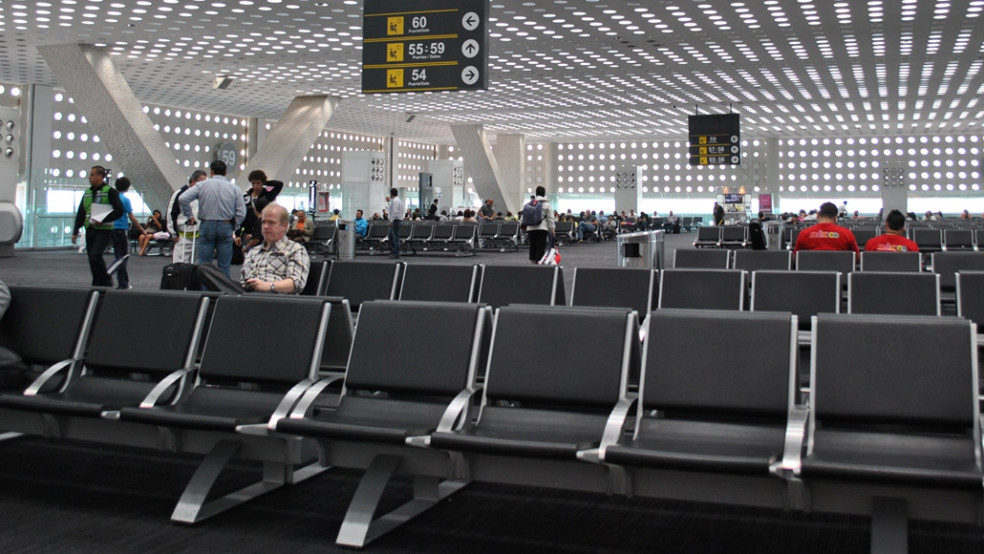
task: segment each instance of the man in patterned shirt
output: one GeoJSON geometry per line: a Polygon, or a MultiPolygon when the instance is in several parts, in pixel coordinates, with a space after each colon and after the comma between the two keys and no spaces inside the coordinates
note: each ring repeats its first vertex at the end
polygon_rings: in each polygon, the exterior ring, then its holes
{"type": "Polygon", "coordinates": [[[240,283],[236,283],[210,265],[198,266],[199,279],[206,289],[240,294],[245,291],[290,294],[299,294],[303,289],[308,277],[310,264],[308,254],[302,245],[286,238],[289,216],[286,208],[278,204],[270,204],[263,210],[261,219],[263,243],[249,251],[242,266],[240,283]]]}

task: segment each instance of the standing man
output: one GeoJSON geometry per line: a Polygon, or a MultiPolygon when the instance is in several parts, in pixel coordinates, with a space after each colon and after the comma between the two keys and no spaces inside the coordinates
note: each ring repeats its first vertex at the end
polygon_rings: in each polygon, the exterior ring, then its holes
{"type": "Polygon", "coordinates": [[[438,212],[438,205],[439,199],[435,198],[429,208],[427,214],[426,219],[431,220],[435,220],[435,221],[439,219],[438,212]]]}
{"type": "Polygon", "coordinates": [[[529,260],[536,265],[544,255],[547,247],[547,235],[555,235],[555,220],[551,206],[545,197],[546,192],[544,186],[537,186],[535,197],[524,207],[522,220],[525,224],[530,243],[530,249],[529,260]],[[535,213],[538,203],[541,220],[537,222],[528,214],[535,213]]]}
{"type": "Polygon", "coordinates": [[[309,276],[310,260],[304,247],[286,237],[289,224],[289,216],[285,207],[271,202],[261,212],[261,222],[263,242],[260,246],[250,249],[245,258],[239,283],[234,281],[213,266],[202,265],[198,271],[199,278],[206,289],[237,294],[245,292],[257,292],[287,294],[298,294],[303,290],[309,276]]]}
{"type": "MultiPolygon", "coordinates": [[[[181,206],[178,200],[183,193],[208,177],[204,170],[195,170],[190,176],[188,184],[184,185],[172,195],[167,208],[168,218],[167,216],[168,229],[174,242],[172,249],[172,263],[187,263],[192,264],[196,262],[192,257],[192,244],[198,237],[199,230],[197,225],[187,225],[187,219],[181,211],[181,206]]],[[[191,203],[192,216],[198,216],[198,200],[191,203]]]]}
{"type": "Polygon", "coordinates": [[[390,259],[399,259],[400,255],[400,229],[405,210],[404,204],[398,195],[399,191],[395,188],[390,188],[390,195],[387,199],[387,210],[389,214],[390,225],[388,239],[391,245],[391,250],[390,259]]]}
{"type": "Polygon", "coordinates": [[[859,248],[852,232],[835,224],[838,214],[838,207],[830,202],[825,202],[821,206],[817,216],[817,224],[800,231],[794,249],[794,254],[800,250],[845,250],[854,251],[859,257],[859,248]]]}
{"type": "Polygon", "coordinates": [[[191,209],[191,202],[199,199],[199,217],[201,221],[198,254],[199,265],[208,265],[217,257],[218,269],[229,278],[235,229],[239,228],[245,217],[245,204],[240,191],[226,177],[226,164],[219,159],[210,164],[211,177],[203,181],[180,196],[178,200],[189,225],[194,225],[198,223],[191,209]]]}
{"type": "Polygon", "coordinates": [[[905,215],[897,209],[889,212],[885,219],[884,225],[885,229],[884,234],[875,237],[867,241],[864,248],[866,252],[876,251],[883,252],[919,252],[917,244],[905,237],[905,215]]]}
{"type": "Polygon", "coordinates": [[[479,219],[487,221],[492,221],[495,217],[496,213],[493,204],[493,198],[488,198],[480,209],[479,212],[479,219]]]}
{"type": "Polygon", "coordinates": [[[714,202],[713,217],[715,227],[724,225],[725,209],[718,202],[714,202]]]}
{"type": "Polygon", "coordinates": [[[77,212],[71,239],[73,244],[77,243],[80,228],[85,227],[85,242],[92,278],[92,286],[112,287],[112,280],[108,273],[103,256],[105,250],[112,242],[113,222],[124,215],[124,207],[117,191],[106,183],[106,168],[97,165],[92,167],[89,174],[90,187],[84,193],[77,212]]]}
{"type": "Polygon", "coordinates": [[[113,245],[115,260],[107,271],[111,274],[116,273],[119,289],[130,289],[127,266],[129,243],[129,234],[130,224],[143,235],[147,234],[133,214],[131,202],[125,194],[131,186],[131,181],[126,177],[121,177],[116,182],[115,188],[119,193],[120,200],[124,207],[124,215],[114,222],[113,235],[113,245]]]}

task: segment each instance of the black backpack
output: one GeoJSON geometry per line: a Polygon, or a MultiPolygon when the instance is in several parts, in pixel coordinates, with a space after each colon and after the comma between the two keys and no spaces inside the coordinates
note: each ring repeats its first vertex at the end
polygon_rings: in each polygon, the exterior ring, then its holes
{"type": "Polygon", "coordinates": [[[543,220],[543,216],[542,203],[532,200],[524,205],[521,218],[522,223],[527,226],[538,226],[543,220]]]}

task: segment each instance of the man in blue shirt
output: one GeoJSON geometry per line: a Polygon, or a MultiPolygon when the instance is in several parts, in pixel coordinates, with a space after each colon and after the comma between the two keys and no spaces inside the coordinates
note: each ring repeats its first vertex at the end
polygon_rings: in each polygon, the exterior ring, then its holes
{"type": "Polygon", "coordinates": [[[242,223],[246,215],[245,204],[241,193],[226,176],[227,166],[222,160],[215,160],[210,165],[211,177],[189,189],[178,198],[182,212],[187,219],[186,225],[194,225],[200,220],[198,247],[198,260],[200,265],[208,265],[215,257],[219,270],[229,278],[233,249],[233,233],[242,223]],[[198,219],[192,213],[191,202],[199,199],[198,219]]]}
{"type": "Polygon", "coordinates": [[[127,266],[129,243],[129,227],[132,222],[135,229],[139,229],[141,234],[146,233],[134,215],[131,202],[125,194],[131,186],[131,181],[126,177],[122,177],[117,180],[115,187],[119,193],[119,197],[124,209],[124,214],[113,222],[112,238],[115,260],[113,264],[106,270],[109,275],[116,274],[119,289],[130,289],[127,266]]]}
{"type": "Polygon", "coordinates": [[[355,225],[355,230],[356,234],[363,238],[367,237],[368,229],[368,222],[363,216],[363,210],[359,209],[360,210],[356,210],[356,216],[354,221],[355,225]]]}

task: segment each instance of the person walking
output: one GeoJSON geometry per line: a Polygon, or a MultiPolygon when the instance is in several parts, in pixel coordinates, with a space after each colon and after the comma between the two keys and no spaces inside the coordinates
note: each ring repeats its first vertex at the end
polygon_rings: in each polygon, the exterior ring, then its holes
{"type": "Polygon", "coordinates": [[[529,260],[536,265],[544,255],[547,247],[547,236],[555,234],[555,217],[549,202],[545,197],[545,190],[544,186],[538,186],[535,191],[535,195],[523,210],[523,217],[530,243],[530,249],[529,260]],[[530,213],[540,212],[541,220],[535,223],[530,213]]]}
{"type": "Polygon", "coordinates": [[[116,273],[118,288],[124,290],[132,288],[129,284],[129,279],[127,269],[127,263],[129,255],[129,231],[131,223],[141,236],[147,234],[133,214],[132,204],[125,194],[131,186],[131,181],[126,177],[121,177],[116,182],[115,187],[119,194],[120,200],[124,207],[124,215],[114,221],[114,227],[112,233],[112,239],[115,261],[107,271],[110,275],[116,273]]]}
{"type": "Polygon", "coordinates": [[[404,202],[398,197],[399,191],[395,188],[391,188],[389,197],[387,199],[387,209],[390,223],[388,239],[390,241],[391,251],[389,258],[394,259],[399,259],[400,255],[400,230],[405,211],[404,202]]]}
{"type": "Polygon", "coordinates": [[[246,214],[244,200],[240,190],[234,186],[226,176],[227,166],[222,160],[216,160],[211,163],[210,168],[211,177],[184,192],[178,199],[181,206],[181,211],[187,219],[186,225],[196,225],[200,218],[198,250],[198,260],[200,265],[207,265],[216,259],[219,270],[229,278],[233,250],[234,232],[242,223],[246,214]],[[198,219],[192,213],[191,204],[196,198],[199,202],[198,219]]]}
{"type": "Polygon", "coordinates": [[[108,273],[103,254],[113,239],[114,221],[123,216],[124,208],[118,191],[106,183],[106,168],[97,165],[90,169],[89,178],[90,186],[83,195],[75,219],[71,240],[73,244],[77,243],[80,228],[85,228],[85,243],[92,279],[92,286],[112,287],[112,279],[108,273]]]}

